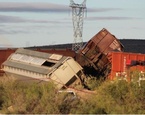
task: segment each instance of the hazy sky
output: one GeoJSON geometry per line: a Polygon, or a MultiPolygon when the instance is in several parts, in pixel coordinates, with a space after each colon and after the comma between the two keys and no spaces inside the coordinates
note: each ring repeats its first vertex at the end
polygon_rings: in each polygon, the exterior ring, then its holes
{"type": "MultiPolygon", "coordinates": [[[[73,29],[71,12],[71,8],[69,7],[70,1],[68,0],[0,0],[0,46],[11,47],[39,46],[44,45],[56,44],[71,43],[73,42],[73,29]]],[[[86,42],[103,28],[107,29],[119,39],[145,39],[145,0],[87,0],[87,13],[84,20],[83,33],[83,41],[86,42]]],[[[73,0],[77,3],[80,3],[84,0],[73,0]]]]}

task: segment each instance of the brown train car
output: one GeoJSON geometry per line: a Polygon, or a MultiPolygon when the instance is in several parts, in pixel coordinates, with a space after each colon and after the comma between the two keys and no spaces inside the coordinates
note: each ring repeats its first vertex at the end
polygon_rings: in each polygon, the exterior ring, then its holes
{"type": "Polygon", "coordinates": [[[107,75],[106,71],[108,71],[109,73],[110,67],[110,61],[109,55],[108,57],[109,52],[117,50],[118,51],[123,51],[123,46],[118,39],[107,30],[108,29],[103,28],[102,30],[98,32],[95,36],[90,39],[79,52],[76,60],[78,61],[80,65],[87,69],[90,73],[90,68],[94,69],[93,72],[94,72],[100,75],[101,74],[105,74],[107,75]]]}
{"type": "Polygon", "coordinates": [[[145,67],[145,54],[135,53],[119,52],[112,52],[110,56],[111,56],[111,72],[109,76],[108,75],[109,79],[113,80],[116,79],[124,79],[129,81],[133,79],[134,76],[135,78],[134,73],[134,72],[138,72],[139,74],[143,74],[144,77],[145,67]]]}
{"type": "Polygon", "coordinates": [[[76,54],[75,51],[74,51],[70,49],[36,49],[34,50],[47,53],[51,53],[52,55],[52,53],[59,54],[65,56],[69,56],[75,58],[76,54]]]}
{"type": "Polygon", "coordinates": [[[4,61],[13,53],[14,53],[16,49],[1,49],[0,52],[0,75],[3,75],[4,72],[1,70],[1,66],[4,61]]]}

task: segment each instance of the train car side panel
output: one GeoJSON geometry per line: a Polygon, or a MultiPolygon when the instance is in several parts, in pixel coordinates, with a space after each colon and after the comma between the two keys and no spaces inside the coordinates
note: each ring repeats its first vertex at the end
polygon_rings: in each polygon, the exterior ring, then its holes
{"type": "Polygon", "coordinates": [[[117,78],[118,77],[122,77],[128,79],[126,80],[131,80],[131,78],[130,77],[134,75],[131,75],[132,73],[137,71],[137,72],[141,73],[139,72],[145,72],[145,54],[134,53],[120,52],[112,52],[111,56],[112,55],[111,71],[111,76],[109,76],[109,80],[110,79],[112,80],[117,78]]]}

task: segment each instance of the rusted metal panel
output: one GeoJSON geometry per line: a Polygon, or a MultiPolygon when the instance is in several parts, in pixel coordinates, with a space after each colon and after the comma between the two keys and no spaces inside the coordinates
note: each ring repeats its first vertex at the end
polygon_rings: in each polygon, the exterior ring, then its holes
{"type": "Polygon", "coordinates": [[[59,54],[65,56],[69,56],[74,58],[76,55],[75,51],[74,51],[70,49],[35,49],[36,51],[48,53],[52,53],[59,54]]]}
{"type": "Polygon", "coordinates": [[[10,55],[15,52],[15,49],[1,49],[0,52],[0,66],[9,56],[10,55]]]}
{"type": "Polygon", "coordinates": [[[100,51],[98,52],[104,53],[104,54],[109,52],[113,50],[123,51],[123,46],[118,39],[107,30],[103,28],[102,30],[98,32],[95,36],[91,38],[81,51],[83,53],[81,54],[87,55],[88,51],[95,49],[96,51],[96,49],[100,51]],[[108,50],[105,49],[109,48],[108,49],[108,50]]]}
{"type": "Polygon", "coordinates": [[[131,76],[129,74],[134,71],[145,72],[145,54],[136,53],[120,52],[112,52],[111,55],[112,55],[111,70],[111,76],[110,74],[109,79],[114,80],[112,79],[116,79],[116,77],[123,77],[125,78],[126,76],[127,81],[128,79],[129,81],[131,76]]]}
{"type": "Polygon", "coordinates": [[[103,28],[102,30],[98,32],[95,36],[90,39],[79,52],[76,59],[80,64],[81,66],[86,67],[84,66],[89,67],[91,67],[96,70],[95,73],[102,74],[102,73],[105,74],[105,72],[109,67],[110,69],[110,62],[111,64],[110,59],[111,57],[108,56],[111,51],[115,51],[115,50],[119,51],[123,51],[123,46],[118,39],[107,30],[108,29],[103,28]]]}
{"type": "Polygon", "coordinates": [[[1,66],[4,61],[13,53],[15,52],[15,49],[1,49],[0,52],[0,76],[3,75],[4,71],[2,69],[1,71],[1,66]]]}

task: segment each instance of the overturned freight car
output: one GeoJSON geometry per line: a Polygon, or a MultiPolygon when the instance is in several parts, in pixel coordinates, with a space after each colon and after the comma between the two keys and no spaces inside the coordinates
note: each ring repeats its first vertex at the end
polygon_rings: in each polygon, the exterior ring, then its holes
{"type": "Polygon", "coordinates": [[[82,83],[82,78],[80,78],[84,75],[82,70],[83,68],[71,57],[69,57],[57,54],[53,54],[35,51],[30,50],[26,49],[18,49],[14,52],[16,53],[11,54],[6,61],[2,64],[2,68],[8,76],[12,76],[17,78],[17,80],[26,81],[33,81],[37,82],[46,81],[53,81],[56,85],[58,89],[64,88],[69,86],[73,84],[77,81],[80,83],[82,83]]]}
{"type": "Polygon", "coordinates": [[[111,51],[123,51],[123,46],[118,39],[107,30],[107,29],[104,28],[99,32],[87,42],[84,46],[79,52],[76,58],[76,59],[82,67],[84,67],[86,74],[99,75],[107,76],[110,71],[111,67],[111,60],[109,55],[111,51]]]}

